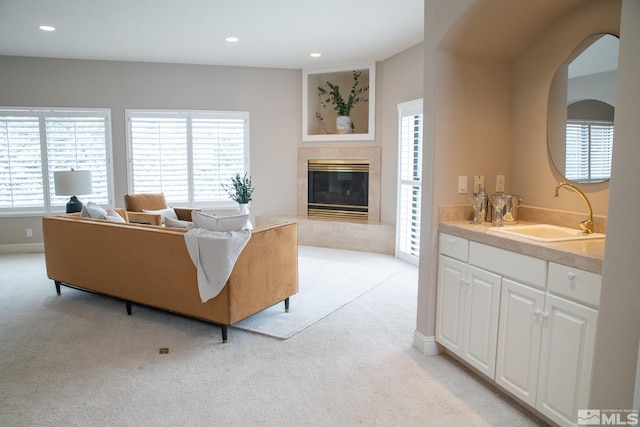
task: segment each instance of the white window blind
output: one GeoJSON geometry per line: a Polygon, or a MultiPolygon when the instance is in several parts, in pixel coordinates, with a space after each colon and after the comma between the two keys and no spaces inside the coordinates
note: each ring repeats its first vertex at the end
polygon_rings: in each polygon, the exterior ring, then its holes
{"type": "Polygon", "coordinates": [[[46,212],[63,210],[70,196],[55,196],[53,173],[60,170],[88,170],[92,171],[93,191],[92,195],[82,195],[82,200],[89,200],[99,204],[110,204],[111,196],[110,158],[111,154],[110,125],[110,112],[106,109],[0,109],[0,212],[46,212]]]}
{"type": "Polygon", "coordinates": [[[399,187],[396,250],[398,257],[402,258],[417,264],[420,252],[421,187],[422,183],[422,138],[423,132],[422,99],[399,105],[399,187]]]}
{"type": "Polygon", "coordinates": [[[578,182],[602,181],[610,178],[613,141],[613,124],[609,122],[581,121],[568,120],[566,128],[566,149],[565,172],[566,178],[578,182]]]}
{"type": "Polygon", "coordinates": [[[127,110],[128,122],[128,141],[130,156],[130,191],[134,193],[163,192],[169,203],[203,206],[213,206],[232,202],[221,184],[229,184],[232,176],[248,172],[248,113],[243,112],[127,110]]]}

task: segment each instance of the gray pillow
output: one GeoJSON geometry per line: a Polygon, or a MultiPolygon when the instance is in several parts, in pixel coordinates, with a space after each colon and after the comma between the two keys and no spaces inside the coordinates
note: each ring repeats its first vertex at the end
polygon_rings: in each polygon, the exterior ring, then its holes
{"type": "Polygon", "coordinates": [[[169,227],[180,228],[190,229],[194,228],[194,226],[193,222],[192,222],[181,220],[172,219],[167,217],[166,219],[165,217],[165,226],[169,227]]]}
{"type": "Polygon", "coordinates": [[[166,209],[154,210],[147,210],[143,209],[144,214],[145,213],[156,214],[160,214],[162,217],[162,223],[164,224],[166,219],[168,218],[176,220],[178,220],[177,214],[176,214],[174,209],[172,208],[164,208],[166,209]]]}
{"type": "Polygon", "coordinates": [[[125,223],[126,222],[122,216],[119,213],[112,209],[108,209],[106,212],[106,219],[110,221],[117,222],[125,223]]]}
{"type": "Polygon", "coordinates": [[[83,217],[87,217],[97,219],[107,219],[107,211],[95,203],[91,202],[87,202],[83,207],[80,216],[83,217]]]}

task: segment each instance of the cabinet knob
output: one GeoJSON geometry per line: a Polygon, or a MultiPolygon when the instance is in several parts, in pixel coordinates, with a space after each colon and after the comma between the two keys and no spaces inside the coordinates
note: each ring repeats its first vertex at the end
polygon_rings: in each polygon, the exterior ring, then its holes
{"type": "Polygon", "coordinates": [[[547,319],[549,317],[549,313],[543,312],[542,311],[541,316],[543,319],[547,319]]]}
{"type": "Polygon", "coordinates": [[[533,312],[535,316],[540,316],[542,312],[540,311],[542,310],[537,309],[536,308],[533,312]]]}
{"type": "Polygon", "coordinates": [[[573,281],[574,281],[576,277],[574,273],[570,272],[567,275],[568,280],[573,281]]]}

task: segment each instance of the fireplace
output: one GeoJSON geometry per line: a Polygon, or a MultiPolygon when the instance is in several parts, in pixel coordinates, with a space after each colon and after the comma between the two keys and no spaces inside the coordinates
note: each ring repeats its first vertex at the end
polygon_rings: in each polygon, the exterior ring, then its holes
{"type": "Polygon", "coordinates": [[[354,160],[328,160],[324,159],[320,160],[308,159],[308,218],[349,220],[358,221],[367,221],[369,216],[369,161],[360,159],[354,160]]]}

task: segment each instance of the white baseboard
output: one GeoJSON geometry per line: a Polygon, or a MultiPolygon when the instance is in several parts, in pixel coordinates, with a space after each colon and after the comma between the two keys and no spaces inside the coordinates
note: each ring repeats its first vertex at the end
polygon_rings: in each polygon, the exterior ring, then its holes
{"type": "Polygon", "coordinates": [[[426,336],[416,330],[414,334],[413,346],[424,355],[437,355],[441,353],[438,345],[435,340],[435,336],[426,336]]]}
{"type": "Polygon", "coordinates": [[[0,254],[23,253],[40,253],[44,252],[44,243],[32,243],[30,244],[8,244],[0,245],[0,254]]]}

